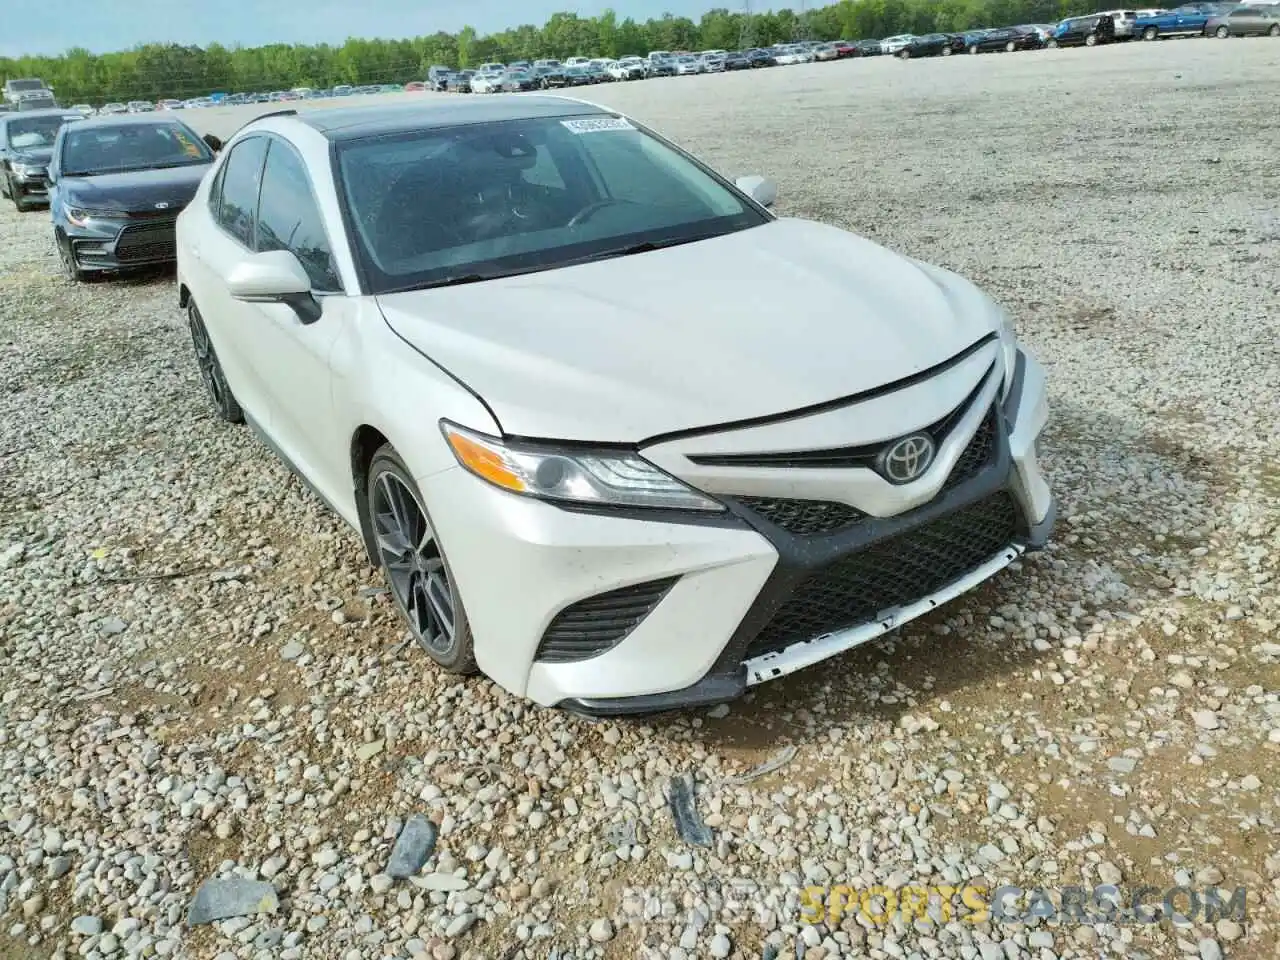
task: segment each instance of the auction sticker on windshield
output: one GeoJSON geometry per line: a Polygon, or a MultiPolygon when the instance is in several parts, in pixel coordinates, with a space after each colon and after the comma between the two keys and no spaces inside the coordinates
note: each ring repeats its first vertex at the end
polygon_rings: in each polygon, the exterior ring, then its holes
{"type": "Polygon", "coordinates": [[[634,126],[624,118],[600,118],[569,120],[561,121],[562,125],[571,132],[577,134],[621,130],[635,130],[634,126]]]}

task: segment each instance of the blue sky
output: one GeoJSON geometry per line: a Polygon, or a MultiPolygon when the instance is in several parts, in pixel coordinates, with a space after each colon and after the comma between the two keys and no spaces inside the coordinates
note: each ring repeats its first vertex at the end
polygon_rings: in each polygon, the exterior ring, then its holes
{"type": "MultiPolygon", "coordinates": [[[[571,10],[583,16],[595,15],[610,7],[622,17],[631,16],[641,20],[668,12],[697,18],[713,6],[742,7],[742,0],[612,0],[581,0],[577,3],[551,0],[293,0],[66,0],[43,13],[34,8],[20,16],[8,17],[0,34],[0,57],[27,54],[57,54],[77,45],[98,52],[125,49],[143,42],[173,42],[203,46],[213,42],[251,46],[275,42],[341,42],[349,36],[387,37],[429,34],[442,29],[453,33],[468,23],[483,34],[524,23],[542,24],[556,10],[571,10]]],[[[751,8],[762,9],[767,5],[756,0],[751,8]]]]}

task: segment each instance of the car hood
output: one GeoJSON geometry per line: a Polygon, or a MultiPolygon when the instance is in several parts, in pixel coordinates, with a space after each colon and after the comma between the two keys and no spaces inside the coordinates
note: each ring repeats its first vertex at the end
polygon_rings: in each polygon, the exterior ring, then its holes
{"type": "Polygon", "coordinates": [[[161,204],[166,204],[177,212],[191,200],[203,177],[213,164],[199,164],[189,166],[82,177],[63,177],[58,182],[59,194],[67,204],[102,211],[140,212],[154,210],[161,204]]]}
{"type": "Polygon", "coordinates": [[[480,283],[378,296],[380,307],[393,331],[484,398],[506,434],[585,441],[637,443],[671,432],[782,413],[858,393],[916,374],[952,357],[998,327],[997,307],[971,284],[956,275],[915,261],[837,228],[801,220],[784,219],[721,237],[624,257],[480,283]]]}

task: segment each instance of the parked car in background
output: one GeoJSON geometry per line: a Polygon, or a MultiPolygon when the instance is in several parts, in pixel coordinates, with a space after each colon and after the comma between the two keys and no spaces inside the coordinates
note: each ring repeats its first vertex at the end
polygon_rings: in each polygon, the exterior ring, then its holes
{"type": "Polygon", "coordinates": [[[524,69],[509,68],[502,77],[501,90],[505,92],[520,92],[538,89],[539,85],[538,79],[532,71],[524,69]]]}
{"type": "Polygon", "coordinates": [[[1136,17],[1133,26],[1133,33],[1148,42],[1167,37],[1201,35],[1210,18],[1228,13],[1236,4],[1200,3],[1189,3],[1152,16],[1136,17]]]}
{"type": "Polygon", "coordinates": [[[934,33],[914,36],[909,44],[902,48],[896,55],[900,59],[910,59],[937,56],[950,56],[965,49],[963,36],[944,33],[934,33]]]}
{"type": "Polygon", "coordinates": [[[647,75],[651,77],[670,76],[676,76],[676,60],[673,54],[663,51],[651,51],[647,56],[647,75]]]}
{"type": "Polygon", "coordinates": [[[1238,5],[1224,14],[1211,17],[1207,22],[1203,31],[1205,35],[1220,38],[1232,36],[1263,36],[1280,37],[1280,5],[1238,5]]]}
{"type": "Polygon", "coordinates": [[[1039,33],[1029,27],[1008,27],[989,30],[974,38],[966,38],[966,48],[969,54],[997,51],[1013,52],[1018,50],[1037,49],[1044,45],[1039,33]]]}
{"type": "Polygon", "coordinates": [[[216,138],[203,139],[177,117],[154,113],[84,119],[64,126],[58,132],[50,164],[50,199],[55,243],[65,274],[79,280],[87,273],[131,268],[169,262],[175,258],[173,225],[215,159],[216,138]]]}
{"type": "Polygon", "coordinates": [[[704,72],[704,67],[700,59],[692,55],[687,55],[676,58],[675,65],[676,76],[697,75],[704,72]]]}
{"type": "Polygon", "coordinates": [[[646,74],[646,68],[644,62],[638,56],[627,56],[616,61],[610,69],[610,73],[616,80],[625,81],[643,79],[646,74]]]}
{"type": "Polygon", "coordinates": [[[403,85],[403,90],[410,93],[426,91],[427,87],[425,83],[421,81],[411,81],[403,85]]]}
{"type": "Polygon", "coordinates": [[[128,102],[127,109],[127,113],[135,114],[153,112],[155,109],[155,104],[150,101],[140,100],[136,100],[128,102]]]}
{"type": "Polygon", "coordinates": [[[505,71],[500,72],[486,71],[482,69],[474,74],[470,82],[470,91],[476,94],[488,94],[501,92],[505,71]]]}
{"type": "Polygon", "coordinates": [[[762,48],[752,48],[747,51],[746,55],[753,68],[760,68],[776,66],[776,59],[772,53],[762,48]]]}
{"type": "Polygon", "coordinates": [[[1043,367],[1018,345],[1009,315],[970,281],[831,226],[769,213],[777,188],[760,176],[729,182],[625,116],[561,98],[526,96],[471,111],[426,103],[370,108],[364,122],[324,109],[256,120],[236,135],[178,223],[178,302],[187,312],[196,366],[219,418],[248,423],[360,537],[369,560],[381,566],[393,605],[424,656],[450,674],[484,673],[515,696],[606,715],[711,705],[865,643],[975,587],[1048,540],[1056,508],[1036,455],[1049,415],[1043,367]],[[663,323],[635,328],[657,289],[679,289],[663,323]],[[779,337],[777,317],[798,316],[802,335],[779,337]]]}
{"type": "Polygon", "coordinates": [[[574,65],[566,65],[563,69],[566,82],[565,86],[571,87],[589,85],[593,81],[585,65],[574,65]]]}
{"type": "Polygon", "coordinates": [[[450,80],[448,91],[458,93],[469,93],[473,92],[472,83],[475,75],[475,71],[467,70],[461,70],[452,76],[450,80]]]}
{"type": "Polygon", "coordinates": [[[20,213],[34,205],[46,203],[48,199],[48,168],[58,132],[65,123],[81,121],[86,115],[74,110],[54,110],[50,111],[17,111],[0,113],[0,194],[10,199],[20,213]]]}
{"type": "Polygon", "coordinates": [[[94,115],[96,112],[94,108],[89,104],[76,104],[71,107],[70,110],[81,114],[86,117],[94,115]]]}
{"type": "Polygon", "coordinates": [[[718,53],[706,53],[700,56],[703,72],[711,73],[718,72],[724,72],[724,54],[718,53]]]}
{"type": "Polygon", "coordinates": [[[814,48],[814,57],[815,61],[824,62],[833,61],[839,59],[839,53],[834,43],[825,43],[814,48]]]}
{"type": "Polygon", "coordinates": [[[724,71],[746,70],[750,70],[753,65],[751,61],[745,53],[738,51],[734,51],[725,55],[724,62],[724,71]]]}
{"type": "Polygon", "coordinates": [[[589,83],[596,84],[606,82],[610,82],[612,79],[602,65],[590,62],[582,66],[589,79],[589,83]]]}
{"type": "Polygon", "coordinates": [[[570,85],[564,68],[558,66],[535,66],[534,73],[541,89],[554,89],[563,88],[570,85]]]}
{"type": "Polygon", "coordinates": [[[865,39],[854,42],[855,56],[862,57],[871,57],[883,55],[885,52],[883,46],[882,41],[874,39],[865,39]]]}
{"type": "Polygon", "coordinates": [[[857,47],[852,41],[840,40],[834,43],[838,58],[842,59],[852,57],[857,55],[857,47]]]}
{"type": "Polygon", "coordinates": [[[1058,26],[1054,34],[1046,43],[1046,47],[1092,46],[1109,41],[1114,38],[1112,31],[1114,23],[1111,18],[1097,15],[1064,19],[1058,26]]]}
{"type": "Polygon", "coordinates": [[[885,38],[879,41],[882,53],[888,55],[892,55],[897,53],[912,41],[913,35],[907,34],[885,38]]]}
{"type": "Polygon", "coordinates": [[[1131,39],[1135,34],[1135,25],[1138,15],[1136,10],[1128,10],[1119,9],[1099,11],[1101,15],[1112,17],[1115,27],[1115,39],[1120,40],[1131,39]]]}

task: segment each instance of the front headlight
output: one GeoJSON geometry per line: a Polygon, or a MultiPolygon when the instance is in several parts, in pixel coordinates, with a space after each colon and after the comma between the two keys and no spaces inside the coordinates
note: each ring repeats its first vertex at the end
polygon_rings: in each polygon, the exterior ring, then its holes
{"type": "Polygon", "coordinates": [[[29,163],[15,162],[11,164],[13,172],[19,176],[24,177],[43,175],[45,171],[44,165],[29,163]]]}
{"type": "Polygon", "coordinates": [[[692,489],[633,453],[507,442],[466,429],[443,419],[439,427],[461,467],[494,486],[519,494],[565,504],[722,512],[724,505],[692,489]]]}
{"type": "Polygon", "coordinates": [[[1016,365],[1018,346],[1011,316],[1005,309],[997,305],[993,305],[997,313],[997,331],[1001,345],[1004,373],[1004,380],[1002,390],[1002,399],[1006,398],[1012,385],[1016,365]]]}

